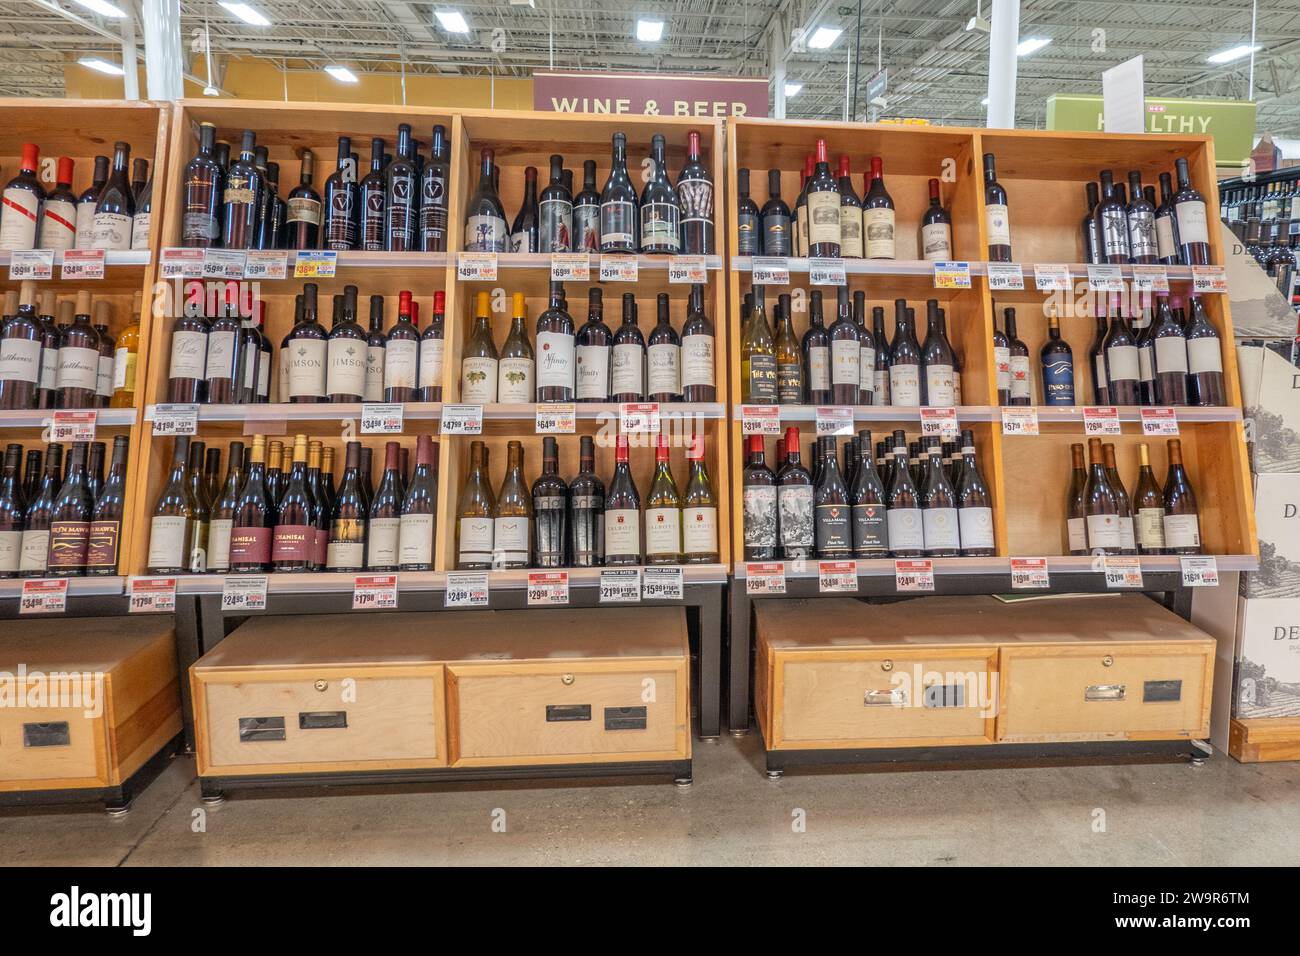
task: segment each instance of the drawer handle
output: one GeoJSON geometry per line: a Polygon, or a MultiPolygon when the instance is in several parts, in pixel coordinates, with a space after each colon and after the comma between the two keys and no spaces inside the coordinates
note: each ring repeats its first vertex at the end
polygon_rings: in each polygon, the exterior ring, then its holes
{"type": "Polygon", "coordinates": [[[1106,655],[1102,660],[1103,666],[1108,667],[1112,666],[1114,662],[1114,658],[1110,655],[1106,655]]]}
{"type": "Polygon", "coordinates": [[[592,717],[590,705],[567,704],[569,705],[546,705],[546,722],[555,722],[590,721],[592,717]]]}
{"type": "Polygon", "coordinates": [[[1120,684],[1097,684],[1086,687],[1084,697],[1085,701],[1122,701],[1126,699],[1126,685],[1120,684]]]}
{"type": "Polygon", "coordinates": [[[342,729],[348,727],[346,711],[327,711],[323,712],[299,712],[299,729],[303,730],[320,729],[342,729]]]}
{"type": "Polygon", "coordinates": [[[566,686],[571,686],[575,681],[575,675],[571,673],[565,673],[561,675],[561,682],[566,686]]]}
{"type": "Polygon", "coordinates": [[[907,694],[905,688],[893,688],[889,689],[869,689],[864,692],[864,706],[894,706],[903,707],[907,706],[907,694]]]}
{"type": "Polygon", "coordinates": [[[286,737],[284,716],[276,717],[246,717],[238,719],[240,742],[277,741],[285,741],[286,737]]]}
{"type": "Polygon", "coordinates": [[[605,731],[640,730],[647,730],[647,706],[634,706],[632,707],[606,707],[604,711],[605,731]]]}
{"type": "Polygon", "coordinates": [[[327,690],[329,685],[327,681],[323,679],[317,679],[314,683],[315,690],[319,692],[323,692],[327,690]]]}
{"type": "Polygon", "coordinates": [[[62,746],[70,746],[70,730],[68,722],[37,722],[23,724],[23,735],[24,747],[28,748],[62,746]]]}
{"type": "Polygon", "coordinates": [[[881,670],[887,672],[892,671],[894,665],[892,660],[886,660],[881,663],[881,670]]]}

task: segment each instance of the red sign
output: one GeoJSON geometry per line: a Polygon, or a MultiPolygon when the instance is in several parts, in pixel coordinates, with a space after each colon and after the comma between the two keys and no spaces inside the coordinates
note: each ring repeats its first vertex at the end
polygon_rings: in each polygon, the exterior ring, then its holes
{"type": "Polygon", "coordinates": [[[587,72],[553,73],[533,73],[534,109],[541,111],[622,115],[650,115],[713,118],[732,116],[768,117],[768,80],[764,78],[721,77],[655,73],[651,74],[587,72]]]}

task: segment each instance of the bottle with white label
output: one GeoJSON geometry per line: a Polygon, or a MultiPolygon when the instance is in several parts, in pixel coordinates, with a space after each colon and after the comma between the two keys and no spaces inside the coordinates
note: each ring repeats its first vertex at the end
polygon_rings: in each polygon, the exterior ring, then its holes
{"type": "Polygon", "coordinates": [[[805,381],[806,403],[813,405],[829,405],[832,401],[831,374],[831,338],[824,322],[822,292],[814,289],[809,295],[809,324],[801,342],[801,348],[806,377],[805,381]]]}
{"type": "Polygon", "coordinates": [[[461,401],[468,404],[485,405],[497,402],[499,359],[496,347],[492,337],[490,300],[487,292],[479,292],[476,297],[475,316],[469,339],[466,343],[462,356],[461,383],[461,401]]]}
{"type": "Polygon", "coordinates": [[[1089,438],[1089,470],[1083,496],[1088,548],[1092,554],[1105,555],[1117,555],[1122,553],[1123,539],[1118,496],[1109,479],[1105,465],[1102,443],[1100,438],[1089,438]]]}
{"type": "Polygon", "coordinates": [[[863,201],[863,228],[866,259],[896,259],[895,207],[894,202],[883,184],[882,161],[881,157],[872,157],[869,174],[864,177],[866,189],[863,201]]]}
{"type": "Polygon", "coordinates": [[[1014,308],[1005,308],[1004,313],[1004,322],[1008,355],[1008,374],[1010,391],[1008,404],[1014,406],[1028,406],[1033,404],[1029,350],[1026,344],[1018,338],[1016,323],[1016,314],[1014,308]]]}
{"type": "Polygon", "coordinates": [[[1199,512],[1196,497],[1184,467],[1180,439],[1169,439],[1167,443],[1168,453],[1168,469],[1164,490],[1164,515],[1163,524],[1166,553],[1178,555],[1193,555],[1203,553],[1199,525],[1199,512]]]}
{"type": "Polygon", "coordinates": [[[610,368],[613,335],[603,320],[602,289],[592,287],[589,291],[588,319],[578,330],[575,337],[576,367],[576,401],[595,403],[608,402],[610,393],[610,368]]]}
{"type": "Polygon", "coordinates": [[[240,402],[244,367],[244,356],[239,344],[243,331],[243,323],[239,315],[238,294],[238,283],[228,282],[219,313],[208,327],[205,372],[205,396],[207,401],[216,404],[230,404],[240,402]]]}
{"type": "Polygon", "coordinates": [[[655,469],[651,486],[645,501],[645,558],[647,564],[677,564],[681,562],[682,544],[682,523],[681,498],[671,471],[667,438],[661,434],[656,438],[655,469]]]}
{"type": "Polygon", "coordinates": [[[108,157],[100,155],[94,158],[92,183],[78,198],[75,213],[75,249],[92,249],[94,212],[99,195],[108,177],[108,157]]]}
{"type": "Polygon", "coordinates": [[[434,293],[434,306],[429,326],[421,333],[416,400],[423,402],[441,402],[443,397],[443,370],[445,350],[444,329],[444,315],[445,303],[444,292],[440,290],[434,293]]]}
{"type": "Polygon", "coordinates": [[[1089,474],[1085,466],[1084,447],[1081,443],[1072,443],[1071,448],[1071,457],[1072,461],[1071,478],[1067,494],[1067,550],[1070,555],[1085,555],[1089,553],[1088,546],[1085,492],[1089,474]]]}
{"type": "MultiPolygon", "coordinates": [[[[364,402],[381,402],[385,401],[385,384],[388,337],[383,330],[384,318],[384,299],[382,295],[371,295],[370,300],[370,315],[366,337],[366,365],[364,402]]],[[[404,377],[410,383],[407,387],[409,394],[414,394],[415,368],[418,361],[419,333],[408,319],[408,326],[401,340],[404,344],[404,355],[410,372],[404,377]]]]}
{"type": "MultiPolygon", "coordinates": [[[[366,568],[375,571],[397,571],[399,566],[398,552],[402,501],[402,478],[400,470],[401,446],[397,441],[386,442],[384,470],[378,488],[369,504],[366,568]]],[[[364,476],[361,483],[362,493],[366,491],[364,476]]]]}
{"type": "Polygon", "coordinates": [[[646,360],[646,391],[650,401],[663,403],[677,401],[681,395],[681,348],[680,341],[670,322],[669,297],[667,293],[660,293],[657,298],[657,322],[648,337],[646,360]]]}
{"type": "Polygon", "coordinates": [[[991,493],[978,466],[973,430],[963,430],[961,445],[962,462],[960,470],[960,476],[955,488],[958,509],[961,555],[967,557],[992,556],[996,553],[991,493]]]}
{"type": "Polygon", "coordinates": [[[96,392],[96,404],[102,408],[108,408],[114,392],[113,388],[116,343],[110,332],[111,306],[107,300],[100,300],[95,303],[93,327],[99,336],[99,358],[96,392]]]}
{"type": "Polygon", "coordinates": [[[637,306],[634,294],[625,292],[622,301],[622,322],[613,335],[610,368],[610,381],[611,401],[623,403],[644,401],[645,396],[645,380],[644,375],[646,356],[645,340],[637,322],[637,306]]]}
{"type": "Polygon", "coordinates": [[[149,574],[181,574],[190,571],[188,546],[195,538],[194,529],[197,508],[187,473],[190,440],[188,436],[178,436],[175,441],[169,477],[158,497],[153,511],[146,565],[149,574]]]}
{"type": "Polygon", "coordinates": [[[1195,295],[1190,298],[1190,317],[1186,330],[1189,375],[1188,380],[1189,404],[1200,406],[1222,406],[1228,404],[1224,379],[1222,359],[1222,342],[1218,332],[1210,322],[1200,296],[1195,295]]]}
{"type": "Polygon", "coordinates": [[[956,405],[956,398],[954,374],[955,360],[954,352],[940,324],[938,301],[930,298],[927,302],[927,334],[922,350],[922,362],[924,369],[924,404],[937,407],[951,407],[956,405]]]}
{"type": "Polygon", "coordinates": [[[496,503],[487,472],[487,452],[483,441],[471,441],[469,471],[458,502],[456,516],[457,570],[489,570],[493,559],[496,503]]]}
{"type": "Polygon", "coordinates": [[[73,248],[76,240],[76,196],[71,187],[73,179],[74,164],[71,157],[59,157],[57,168],[56,186],[47,196],[43,205],[38,232],[37,247],[42,249],[65,250],[73,248]]]}
{"type": "Polygon", "coordinates": [[[889,348],[889,367],[890,405],[913,407],[922,405],[922,398],[920,377],[922,354],[911,326],[910,313],[905,299],[895,299],[895,332],[889,348]]]}
{"type": "MultiPolygon", "coordinates": [[[[187,283],[189,289],[199,291],[197,296],[187,295],[183,313],[174,323],[170,343],[167,403],[194,403],[206,400],[206,377],[208,340],[210,325],[202,313],[203,309],[202,282],[187,283]]],[[[288,349],[284,348],[281,355],[287,359],[288,349]]]]}
{"type": "Polygon", "coordinates": [[[60,332],[57,383],[59,407],[67,409],[92,408],[97,407],[100,353],[99,336],[91,324],[91,294],[83,290],[77,294],[74,321],[60,332]]]}
{"type": "MultiPolygon", "coordinates": [[[[136,210],[133,216],[131,234],[131,249],[149,251],[152,231],[152,196],[153,178],[149,177],[142,188],[135,193],[136,210]]],[[[136,162],[143,163],[143,159],[136,162]]]]}
{"type": "Polygon", "coordinates": [[[642,564],[640,496],[630,471],[628,435],[621,434],[616,437],[616,457],[615,470],[606,495],[604,518],[605,564],[613,566],[642,564]]]}
{"type": "Polygon", "coordinates": [[[17,306],[12,315],[0,325],[0,410],[29,409],[36,407],[42,355],[41,326],[35,307],[35,282],[27,280],[22,283],[17,306]]]}
{"type": "Polygon", "coordinates": [[[231,540],[236,510],[239,506],[245,480],[244,464],[243,460],[245,447],[243,441],[232,441],[229,446],[227,474],[210,510],[208,541],[207,570],[212,573],[227,573],[230,569],[231,540]]]}
{"type": "Polygon", "coordinates": [[[432,571],[434,566],[433,549],[436,533],[438,450],[429,435],[421,435],[417,440],[415,470],[403,497],[399,527],[398,550],[398,563],[401,571],[432,571]]]}
{"type": "Polygon", "coordinates": [[[1103,344],[1106,368],[1106,378],[1110,403],[1121,406],[1140,405],[1140,365],[1137,345],[1116,298],[1112,304],[1110,326],[1103,344]]]}
{"type": "Polygon", "coordinates": [[[134,195],[129,182],[130,146],[124,142],[115,142],[112,170],[97,200],[92,227],[92,248],[107,250],[130,250],[133,223],[136,207],[134,195]]]}
{"type": "Polygon", "coordinates": [[[0,249],[16,251],[30,250],[36,247],[36,242],[46,191],[39,181],[36,171],[39,165],[39,147],[35,144],[23,144],[19,172],[4,186],[0,216],[0,249]]]}
{"type": "Polygon", "coordinates": [[[511,326],[501,350],[498,375],[498,402],[505,404],[531,404],[535,397],[535,361],[534,352],[528,338],[527,322],[528,318],[525,296],[521,292],[513,295],[511,326]]]}
{"type": "Polygon", "coordinates": [[[687,315],[681,334],[681,389],[683,401],[695,403],[716,402],[717,390],[715,382],[715,350],[714,327],[705,312],[705,285],[693,284],[688,298],[687,315]]]}
{"type": "Polygon", "coordinates": [[[720,553],[718,544],[719,528],[717,500],[705,459],[705,438],[701,432],[692,436],[686,451],[686,457],[690,473],[683,500],[682,517],[682,537],[683,561],[688,564],[705,564],[718,562],[720,553]]]}
{"type": "Polygon", "coordinates": [[[551,281],[548,307],[539,317],[536,324],[536,401],[541,402],[574,402],[576,368],[574,323],[566,309],[563,283],[551,281]]]}
{"type": "Polygon", "coordinates": [[[1122,554],[1137,554],[1136,536],[1131,501],[1118,470],[1114,443],[1103,444],[1103,452],[1109,483],[1115,494],[1118,508],[1121,544],[1119,549],[1122,554]]]}
{"type": "Polygon", "coordinates": [[[988,260],[998,262],[1012,262],[1007,192],[996,179],[996,166],[994,154],[987,153],[983,157],[984,179],[985,217],[988,248],[988,260]]]}
{"type": "Polygon", "coordinates": [[[1177,189],[1171,200],[1176,222],[1176,232],[1181,263],[1187,265],[1205,265],[1210,263],[1210,250],[1206,204],[1203,195],[1192,186],[1187,159],[1179,157],[1175,161],[1177,180],[1177,189]]]}
{"type": "Polygon", "coordinates": [[[303,308],[301,318],[288,335],[283,350],[288,353],[287,374],[289,385],[288,402],[293,403],[322,403],[327,401],[326,385],[327,381],[328,335],[317,319],[317,298],[318,288],[315,283],[303,283],[303,308]]]}
{"type": "Polygon", "coordinates": [[[514,569],[528,567],[530,563],[531,547],[532,496],[523,476],[523,449],[521,441],[509,441],[507,447],[507,463],[493,518],[493,543],[492,566],[496,569],[514,569]]]}
{"type": "Polygon", "coordinates": [[[18,474],[22,453],[22,446],[12,442],[6,448],[3,465],[3,470],[0,474],[0,579],[15,578],[19,571],[23,532],[25,525],[24,502],[18,474]]]}
{"type": "Polygon", "coordinates": [[[344,288],[338,319],[329,332],[327,343],[327,363],[326,388],[328,400],[333,403],[357,403],[363,400],[366,387],[368,349],[365,331],[356,320],[358,288],[354,285],[348,285],[344,288]]]}
{"type": "Polygon", "coordinates": [[[922,219],[921,230],[921,246],[924,259],[928,261],[952,261],[951,219],[941,202],[939,179],[929,179],[929,205],[922,219]]]}
{"type": "Polygon", "coordinates": [[[1165,549],[1164,528],[1164,495],[1156,481],[1150,463],[1148,445],[1142,442],[1139,446],[1140,458],[1139,475],[1132,500],[1137,551],[1145,556],[1163,554],[1165,549]]]}

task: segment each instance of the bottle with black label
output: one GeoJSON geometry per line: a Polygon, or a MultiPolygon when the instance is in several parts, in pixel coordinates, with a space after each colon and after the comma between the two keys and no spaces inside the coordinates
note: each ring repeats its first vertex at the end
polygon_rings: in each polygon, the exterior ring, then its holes
{"type": "Polygon", "coordinates": [[[1155,207],[1144,197],[1140,170],[1131,170],[1128,174],[1130,189],[1130,199],[1126,210],[1128,222],[1130,261],[1139,264],[1153,264],[1159,261],[1155,221],[1155,207]]]}
{"type": "Polygon", "coordinates": [[[572,249],[576,252],[594,253],[600,251],[600,194],[596,189],[596,161],[586,159],[583,164],[583,188],[574,198],[572,226],[572,249]]]}
{"type": "Polygon", "coordinates": [[[852,510],[847,489],[840,470],[834,438],[819,438],[818,442],[820,467],[818,471],[814,493],[815,523],[815,549],[817,558],[831,560],[844,560],[853,556],[853,543],[852,510]]]}
{"type": "Polygon", "coordinates": [[[604,563],[604,530],[605,486],[595,471],[594,439],[590,436],[582,436],[580,440],[579,471],[569,486],[568,559],[572,567],[597,567],[604,563]]]}
{"type": "Polygon", "coordinates": [[[351,137],[339,136],[336,170],[325,181],[323,202],[325,219],[324,230],[324,249],[345,251],[357,248],[358,201],[359,195],[357,169],[351,153],[351,137]]]}
{"type": "Polygon", "coordinates": [[[857,446],[858,458],[849,490],[853,528],[853,557],[858,558],[880,558],[889,554],[885,489],[875,465],[871,432],[863,429],[858,435],[857,446]]]}
{"type": "Polygon", "coordinates": [[[792,220],[790,208],[781,197],[781,173],[779,169],[770,169],[768,173],[768,187],[769,197],[761,210],[761,251],[762,255],[783,257],[793,255],[792,238],[792,220]]]}
{"type": "Polygon", "coordinates": [[[1121,264],[1129,262],[1130,256],[1129,228],[1125,206],[1117,196],[1112,171],[1106,168],[1100,172],[1101,196],[1094,215],[1101,254],[1100,258],[1103,263],[1121,264]]]}
{"type": "Polygon", "coordinates": [[[572,196],[564,184],[563,156],[554,153],[550,158],[550,180],[540,196],[539,210],[540,222],[538,232],[539,252],[548,254],[570,252],[573,232],[573,207],[572,196]]]}
{"type": "Polygon", "coordinates": [[[758,206],[750,195],[750,169],[742,168],[737,171],[737,187],[738,193],[736,214],[738,235],[737,254],[744,256],[762,255],[762,219],[758,206]]]}
{"type": "Polygon", "coordinates": [[[514,253],[536,253],[540,251],[539,231],[540,227],[537,188],[537,169],[531,165],[524,169],[525,183],[523,199],[511,229],[510,248],[514,253]]]}
{"type": "Polygon", "coordinates": [[[1099,186],[1096,182],[1089,181],[1085,187],[1087,212],[1082,222],[1083,255],[1082,262],[1090,264],[1099,264],[1103,263],[1100,241],[1095,214],[1100,200],[1099,186]]]}
{"type": "Polygon", "coordinates": [[[446,252],[447,246],[448,198],[450,147],[445,127],[441,125],[434,125],[431,132],[431,155],[421,171],[421,190],[419,206],[420,234],[420,250],[426,252],[446,252]]]}
{"type": "Polygon", "coordinates": [[[620,132],[613,135],[611,170],[601,195],[600,206],[600,252],[605,253],[637,253],[640,234],[638,215],[638,196],[627,170],[626,135],[620,132]]]}
{"type": "Polygon", "coordinates": [[[228,249],[250,249],[256,246],[259,230],[259,215],[264,178],[255,165],[256,137],[252,130],[244,130],[238,157],[226,170],[222,199],[224,209],[222,214],[223,228],[221,245],[228,249]]]}
{"type": "Polygon", "coordinates": [[[532,546],[533,560],[536,567],[549,569],[565,567],[568,529],[569,488],[558,472],[558,444],[556,438],[548,435],[543,438],[541,473],[531,487],[532,527],[532,546]]]}
{"type": "Polygon", "coordinates": [[[385,193],[385,250],[401,252],[416,250],[416,207],[418,183],[416,168],[412,160],[413,150],[410,124],[401,123],[398,128],[398,139],[393,158],[384,171],[385,193]]]}
{"type": "Polygon", "coordinates": [[[359,248],[365,251],[382,251],[385,246],[386,218],[385,213],[385,184],[383,174],[385,143],[382,138],[373,138],[371,142],[372,149],[369,170],[360,183],[358,200],[360,217],[359,248]]]}
{"type": "Polygon", "coordinates": [[[645,253],[675,254],[681,251],[681,206],[679,198],[668,176],[666,165],[666,142],[664,136],[655,133],[651,141],[651,161],[653,169],[642,193],[639,210],[641,251],[645,253]]]}
{"type": "Polygon", "coordinates": [[[1055,302],[1050,305],[1048,319],[1048,338],[1040,350],[1040,361],[1043,401],[1046,406],[1072,406],[1075,402],[1073,358],[1071,346],[1062,338],[1055,302]]]}
{"type": "Polygon", "coordinates": [[[772,334],[764,309],[764,287],[758,285],[753,292],[753,311],[742,332],[741,359],[742,400],[747,403],[758,404],[776,404],[778,399],[776,357],[772,334]]]}
{"type": "Polygon", "coordinates": [[[46,574],[51,577],[81,576],[85,571],[89,542],[90,526],[93,515],[93,500],[88,488],[86,466],[88,447],[86,442],[76,442],[72,445],[66,477],[53,501],[50,517],[46,574]]]}

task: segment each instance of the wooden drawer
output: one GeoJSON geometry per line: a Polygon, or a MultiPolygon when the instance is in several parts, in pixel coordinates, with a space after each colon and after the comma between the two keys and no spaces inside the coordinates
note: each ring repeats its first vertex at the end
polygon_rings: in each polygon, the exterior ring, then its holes
{"type": "Polygon", "coordinates": [[[883,647],[846,650],[769,650],[760,657],[760,705],[765,740],[769,749],[863,748],[981,744],[993,741],[995,711],[990,681],[995,683],[996,648],[896,648],[883,647]]]}
{"type": "Polygon", "coordinates": [[[485,766],[684,759],[690,756],[687,660],[684,645],[679,656],[639,660],[620,658],[585,658],[562,661],[458,662],[448,663],[448,700],[449,744],[452,766],[485,766]]]}
{"type": "Polygon", "coordinates": [[[1173,739],[1208,736],[1214,648],[1213,640],[1151,642],[1110,642],[1087,645],[1027,645],[1003,647],[1001,655],[1001,711],[998,722],[998,741],[1006,742],[1173,739]]]}
{"type": "Polygon", "coordinates": [[[0,708],[0,759],[5,783],[14,785],[10,789],[26,789],[33,781],[47,781],[60,786],[109,786],[106,753],[107,732],[103,718],[88,717],[84,709],[76,708],[0,708]]]}
{"type": "Polygon", "coordinates": [[[228,775],[426,768],[445,766],[443,667],[437,664],[361,667],[328,663],[311,668],[228,669],[204,668],[201,661],[192,671],[196,719],[198,766],[200,775],[228,775]]]}

